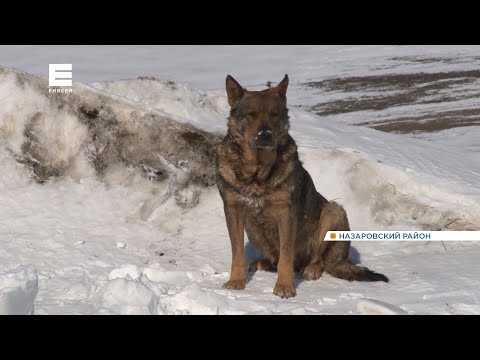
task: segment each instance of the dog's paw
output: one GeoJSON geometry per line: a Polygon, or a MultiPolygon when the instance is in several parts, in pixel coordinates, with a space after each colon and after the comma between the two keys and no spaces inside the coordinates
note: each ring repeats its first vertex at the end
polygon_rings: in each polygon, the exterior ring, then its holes
{"type": "Polygon", "coordinates": [[[294,289],[292,284],[285,285],[283,284],[279,284],[277,283],[274,288],[273,291],[274,294],[282,298],[286,298],[286,299],[297,296],[296,295],[296,291],[294,289]]]}
{"type": "Polygon", "coordinates": [[[316,280],[321,277],[323,272],[325,268],[323,264],[324,263],[317,263],[319,262],[310,264],[303,269],[302,273],[302,277],[307,280],[316,280]]]}
{"type": "Polygon", "coordinates": [[[276,268],[269,259],[260,259],[253,262],[249,265],[248,271],[251,272],[255,272],[259,270],[262,271],[267,271],[271,272],[276,271],[276,268]]]}
{"type": "Polygon", "coordinates": [[[239,279],[241,280],[234,279],[230,279],[230,280],[223,284],[223,286],[222,286],[224,289],[241,290],[245,289],[246,282],[245,279],[239,279]]]}

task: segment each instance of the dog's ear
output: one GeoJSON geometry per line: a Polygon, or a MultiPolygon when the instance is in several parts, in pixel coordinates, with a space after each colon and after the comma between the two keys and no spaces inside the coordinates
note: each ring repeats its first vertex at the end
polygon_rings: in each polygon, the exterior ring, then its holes
{"type": "Polygon", "coordinates": [[[228,101],[231,107],[235,106],[240,99],[243,95],[245,91],[245,90],[231,75],[227,75],[226,80],[226,90],[228,98],[228,101]]]}
{"type": "Polygon", "coordinates": [[[283,79],[274,89],[279,95],[285,98],[286,98],[286,94],[289,82],[289,78],[287,74],[285,74],[285,76],[283,79]]]}

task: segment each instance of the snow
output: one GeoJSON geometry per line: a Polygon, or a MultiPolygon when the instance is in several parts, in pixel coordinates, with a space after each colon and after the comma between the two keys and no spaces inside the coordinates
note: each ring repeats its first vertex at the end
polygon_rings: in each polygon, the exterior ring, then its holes
{"type": "Polygon", "coordinates": [[[193,90],[184,84],[169,80],[165,81],[166,80],[148,79],[124,80],[112,82],[95,83],[89,84],[94,88],[99,89],[105,92],[154,108],[175,116],[180,121],[186,121],[196,126],[204,128],[210,131],[222,131],[224,128],[225,119],[228,115],[229,109],[226,97],[222,95],[217,95],[211,92],[207,93],[193,90]]]}
{"type": "Polygon", "coordinates": [[[161,79],[181,81],[201,90],[222,89],[224,77],[229,73],[243,84],[248,85],[264,84],[268,81],[280,81],[283,74],[288,73],[294,84],[320,78],[357,75],[373,72],[380,74],[390,73],[393,67],[396,73],[423,72],[432,72],[440,70],[469,70],[478,68],[480,48],[478,45],[464,46],[397,46],[371,45],[347,46],[275,45],[253,46],[240,45],[232,46],[215,46],[209,45],[187,46],[164,45],[160,46],[140,46],[122,45],[114,46],[92,45],[78,46],[53,45],[5,46],[1,46],[0,65],[18,68],[31,73],[47,76],[48,63],[73,63],[73,80],[88,83],[134,78],[138,76],[154,76],[161,79]],[[430,58],[433,62],[416,62],[407,60],[414,55],[426,60],[430,58]],[[457,62],[448,62],[448,58],[456,58],[457,62]],[[393,58],[391,66],[385,61],[393,58]]]}
{"type": "Polygon", "coordinates": [[[100,309],[109,309],[113,312],[122,315],[149,315],[156,314],[156,308],[158,300],[153,292],[146,287],[141,281],[135,280],[130,280],[117,278],[109,282],[99,291],[95,294],[95,304],[100,309]]]}
{"type": "Polygon", "coordinates": [[[27,266],[20,266],[12,270],[0,274],[0,315],[34,315],[34,301],[37,294],[38,288],[37,270],[32,264],[27,266]]]}
{"type": "Polygon", "coordinates": [[[128,264],[126,264],[120,267],[121,268],[114,269],[110,272],[108,277],[111,281],[117,278],[126,278],[127,276],[134,280],[139,279],[142,274],[142,270],[138,267],[134,265],[128,264]]]}
{"type": "MultiPolygon", "coordinates": [[[[0,75],[0,313],[30,313],[41,314],[371,314],[401,313],[418,314],[480,314],[480,245],[475,242],[418,243],[398,242],[354,242],[351,254],[356,261],[391,278],[391,283],[352,283],[326,276],[313,282],[296,279],[297,297],[284,301],[271,294],[277,274],[259,272],[250,277],[244,292],[221,289],[229,274],[231,254],[222,201],[215,187],[200,191],[196,207],[179,207],[165,184],[152,182],[125,166],[112,167],[102,179],[97,177],[83,145],[89,131],[75,116],[53,106],[49,98],[27,83],[19,84],[10,70],[0,75]],[[40,184],[35,182],[31,169],[15,160],[21,154],[25,128],[38,113],[34,130],[42,160],[66,169],[65,176],[40,184]]],[[[319,117],[305,109],[321,100],[344,99],[346,95],[303,86],[304,82],[344,76],[465,70],[479,68],[480,46],[453,47],[439,46],[428,48],[429,63],[388,59],[409,57],[427,58],[424,46],[368,46],[162,47],[81,46],[75,47],[0,46],[0,64],[47,77],[48,63],[73,63],[74,87],[88,102],[89,94],[105,94],[110,100],[107,105],[126,113],[123,109],[132,108],[162,113],[174,120],[189,123],[211,132],[225,133],[228,110],[223,88],[227,72],[249,88],[260,89],[268,81],[279,81],[287,72],[292,82],[289,95],[292,134],[299,146],[300,157],[319,191],[329,199],[335,199],[346,208],[353,230],[478,230],[480,226],[480,127],[460,127],[432,133],[398,135],[350,124],[382,118],[475,106],[471,99],[434,104],[409,104],[378,111],[368,110],[319,117]],[[159,77],[137,79],[138,75],[159,77]],[[450,62],[433,59],[456,59],[450,62]]],[[[246,242],[246,252],[249,262],[261,256],[246,242]]],[[[465,85],[465,90],[476,92],[480,87],[476,82],[465,85]]],[[[196,189],[186,188],[184,202],[188,202],[196,189]]]]}
{"type": "Polygon", "coordinates": [[[357,310],[360,314],[373,315],[401,315],[408,314],[407,312],[391,304],[386,303],[378,300],[372,299],[360,299],[357,303],[357,310]]]}

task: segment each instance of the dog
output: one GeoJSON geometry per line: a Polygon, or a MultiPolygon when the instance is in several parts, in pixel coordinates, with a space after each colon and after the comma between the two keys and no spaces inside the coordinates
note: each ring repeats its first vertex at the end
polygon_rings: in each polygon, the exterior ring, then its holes
{"type": "Polygon", "coordinates": [[[232,257],[230,278],[222,288],[240,290],[246,287],[246,268],[244,250],[244,229],[251,244],[265,256],[249,265],[249,270],[254,272],[260,270],[277,272],[277,281],[272,293],[282,298],[294,297],[296,293],[293,284],[293,275],[295,271],[309,281],[319,279],[324,271],[335,277],[352,281],[389,281],[386,276],[353,264],[349,257],[350,241],[324,241],[327,231],[351,230],[345,209],[336,202],[330,201],[317,192],[311,177],[300,162],[295,141],[289,134],[289,119],[286,96],[289,80],[288,75],[276,86],[260,91],[248,91],[243,87],[230,74],[226,78],[226,92],[231,110],[229,118],[227,136],[216,146],[216,182],[223,202],[227,227],[231,243],[232,257]]]}

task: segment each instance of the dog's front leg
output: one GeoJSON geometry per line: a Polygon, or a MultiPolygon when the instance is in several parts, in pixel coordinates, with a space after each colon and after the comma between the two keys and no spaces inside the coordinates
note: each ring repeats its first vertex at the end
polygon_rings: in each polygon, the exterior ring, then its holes
{"type": "Polygon", "coordinates": [[[282,298],[287,298],[294,297],[296,294],[293,284],[294,251],[295,236],[296,230],[296,224],[295,217],[289,209],[287,204],[276,209],[278,230],[279,231],[280,251],[279,259],[277,269],[278,274],[277,281],[273,291],[274,294],[282,298]]]}
{"type": "Polygon", "coordinates": [[[245,288],[245,267],[244,244],[244,212],[243,205],[238,203],[232,204],[225,203],[224,208],[225,214],[232,250],[232,261],[230,279],[223,286],[223,288],[241,290],[245,288]]]}

